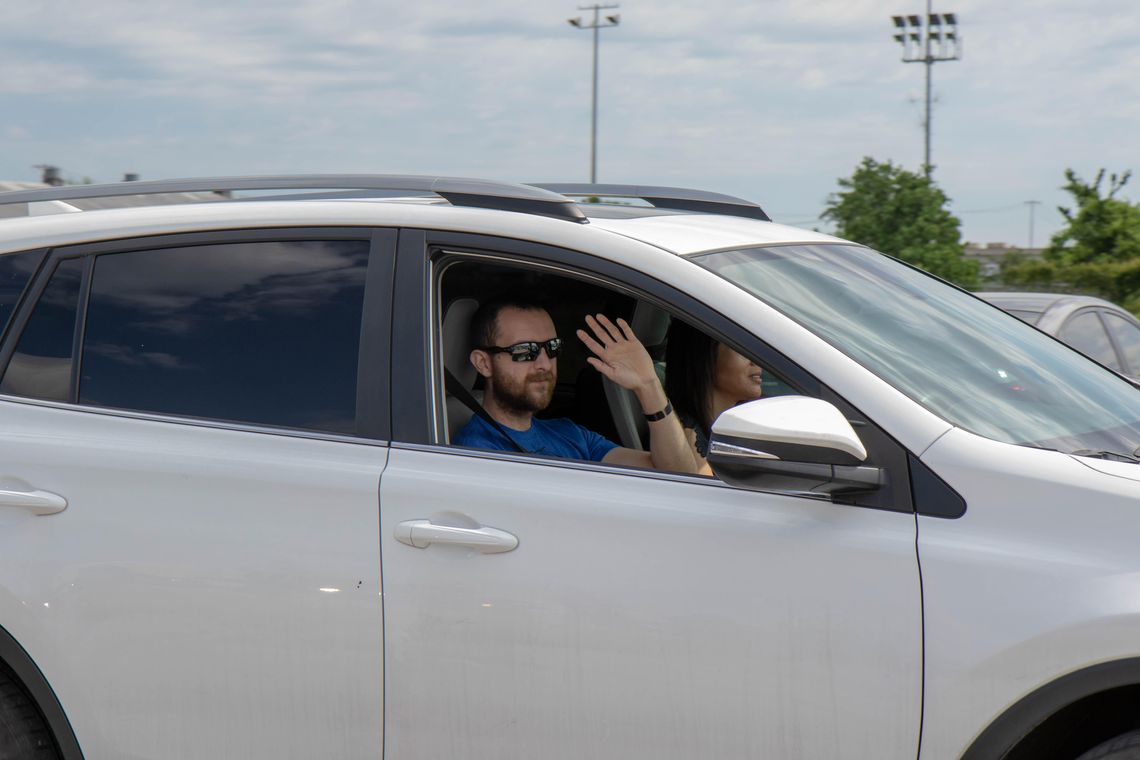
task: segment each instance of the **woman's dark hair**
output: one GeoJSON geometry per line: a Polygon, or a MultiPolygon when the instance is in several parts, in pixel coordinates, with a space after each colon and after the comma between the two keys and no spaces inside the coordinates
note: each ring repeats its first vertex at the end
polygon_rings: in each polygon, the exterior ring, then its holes
{"type": "Polygon", "coordinates": [[[666,364],[665,390],[680,419],[694,420],[706,434],[711,427],[710,405],[718,343],[701,331],[677,319],[673,319],[668,330],[665,356],[666,364]]]}

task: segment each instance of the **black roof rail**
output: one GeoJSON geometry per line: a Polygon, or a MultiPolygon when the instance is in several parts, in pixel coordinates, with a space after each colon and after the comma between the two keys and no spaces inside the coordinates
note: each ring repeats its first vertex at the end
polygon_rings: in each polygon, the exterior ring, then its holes
{"type": "Polygon", "coordinates": [[[532,186],[571,196],[626,197],[642,199],[657,208],[721,214],[771,221],[769,217],[758,204],[732,196],[705,191],[685,188],[613,184],[570,183],[532,183],[532,186]]]}
{"type": "Polygon", "coordinates": [[[380,195],[391,196],[394,190],[412,193],[434,193],[456,206],[515,211],[584,223],[588,220],[576,203],[557,193],[529,185],[474,179],[404,175],[341,174],[337,175],[278,175],[137,181],[96,185],[78,185],[6,192],[0,192],[0,204],[60,201],[151,194],[272,190],[375,190],[380,195]]]}

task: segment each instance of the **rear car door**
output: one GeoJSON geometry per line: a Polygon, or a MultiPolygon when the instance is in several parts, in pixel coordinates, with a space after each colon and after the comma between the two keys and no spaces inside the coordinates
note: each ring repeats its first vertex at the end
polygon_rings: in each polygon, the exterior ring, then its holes
{"type": "Polygon", "coordinates": [[[222,232],[119,241],[51,250],[4,343],[0,410],[0,625],[25,649],[61,703],[86,757],[379,757],[382,741],[382,640],[377,493],[388,451],[387,369],[394,230],[299,229],[222,232]]]}
{"type": "Polygon", "coordinates": [[[699,324],[710,325],[756,356],[763,344],[673,286],[588,256],[511,241],[427,232],[419,241],[404,232],[397,271],[397,312],[406,315],[394,342],[394,441],[381,489],[384,572],[387,716],[385,753],[392,758],[474,758],[913,757],[917,753],[921,703],[921,614],[915,536],[904,460],[880,461],[900,486],[879,507],[835,504],[819,498],[738,490],[713,479],[508,453],[453,448],[441,441],[437,277],[429,261],[465,254],[596,279],[652,298],[699,324]],[[420,520],[518,538],[514,550],[487,554],[474,545],[412,547],[399,537],[420,520]]]}

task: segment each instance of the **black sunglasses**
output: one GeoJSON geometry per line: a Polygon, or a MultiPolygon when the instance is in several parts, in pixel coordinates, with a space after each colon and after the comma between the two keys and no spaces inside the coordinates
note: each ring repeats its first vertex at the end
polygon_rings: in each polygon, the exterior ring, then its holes
{"type": "Polygon", "coordinates": [[[480,349],[492,354],[501,353],[508,353],[514,362],[531,362],[537,359],[541,350],[544,349],[550,358],[554,359],[560,354],[562,347],[562,339],[555,338],[544,342],[529,341],[517,343],[507,347],[489,346],[481,346],[480,349]]]}

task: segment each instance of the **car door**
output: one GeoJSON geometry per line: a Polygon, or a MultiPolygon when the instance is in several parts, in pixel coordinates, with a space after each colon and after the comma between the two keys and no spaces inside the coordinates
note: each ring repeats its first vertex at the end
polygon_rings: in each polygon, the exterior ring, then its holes
{"type": "Polygon", "coordinates": [[[0,622],[29,654],[58,698],[86,757],[195,758],[379,757],[382,743],[382,620],[377,536],[379,479],[387,457],[387,352],[394,231],[317,229],[168,236],[52,250],[37,286],[16,318],[4,348],[0,406],[0,622]]]}
{"type": "Polygon", "coordinates": [[[921,702],[921,616],[913,515],[905,486],[878,508],[837,504],[815,497],[738,490],[712,479],[515,454],[450,448],[437,438],[440,383],[436,376],[435,271],[425,263],[464,249],[522,265],[565,268],[653,298],[702,324],[712,325],[755,354],[764,346],[676,287],[591,257],[524,243],[429,232],[419,240],[404,232],[397,267],[397,312],[408,315],[394,339],[394,441],[381,489],[381,540],[384,566],[387,758],[474,758],[913,757],[917,752],[921,702]],[[482,534],[465,545],[408,545],[408,532],[423,523],[482,534]]]}

